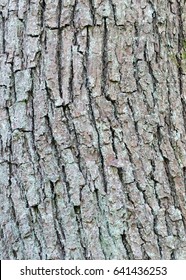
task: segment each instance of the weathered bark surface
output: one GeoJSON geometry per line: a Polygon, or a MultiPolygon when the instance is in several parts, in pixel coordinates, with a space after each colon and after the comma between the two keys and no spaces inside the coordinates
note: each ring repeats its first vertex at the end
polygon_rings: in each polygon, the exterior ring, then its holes
{"type": "Polygon", "coordinates": [[[186,259],[186,80],[181,59],[186,31],[186,9],[183,0],[153,0],[42,0],[0,0],[0,210],[1,232],[0,251],[1,259],[186,259]]]}

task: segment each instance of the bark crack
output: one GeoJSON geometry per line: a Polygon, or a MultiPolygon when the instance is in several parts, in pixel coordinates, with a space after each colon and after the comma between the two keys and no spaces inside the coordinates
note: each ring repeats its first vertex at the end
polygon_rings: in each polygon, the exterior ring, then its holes
{"type": "Polygon", "coordinates": [[[55,231],[57,236],[58,244],[61,250],[60,251],[60,257],[63,261],[65,258],[65,254],[66,256],[65,249],[65,244],[64,246],[65,237],[63,229],[59,219],[58,212],[59,212],[57,204],[57,199],[55,191],[55,186],[53,182],[52,181],[48,182],[50,183],[51,192],[52,196],[51,200],[52,204],[53,215],[54,225],[55,231]]]}
{"type": "Polygon", "coordinates": [[[77,225],[78,227],[78,232],[80,240],[81,247],[83,248],[83,253],[84,259],[87,259],[88,254],[86,245],[84,239],[83,241],[83,237],[82,234],[84,230],[83,225],[81,211],[81,207],[79,206],[75,206],[74,204],[74,210],[76,218],[77,225]]]}
{"type": "Polygon", "coordinates": [[[62,4],[62,0],[59,0],[58,3],[58,34],[57,51],[57,55],[56,60],[57,58],[58,72],[58,81],[59,91],[59,95],[62,99],[63,98],[62,87],[62,54],[61,56],[62,48],[62,37],[61,20],[62,4]]]}
{"type": "Polygon", "coordinates": [[[158,125],[157,130],[157,134],[159,149],[160,152],[163,160],[164,167],[168,181],[171,194],[172,200],[173,198],[173,202],[175,206],[175,207],[180,209],[179,200],[177,196],[175,185],[175,183],[170,171],[169,164],[169,159],[164,156],[161,147],[161,142],[162,140],[160,127],[158,125]]]}
{"type": "Polygon", "coordinates": [[[107,192],[107,181],[105,171],[105,167],[104,158],[102,152],[101,145],[100,136],[96,121],[94,113],[93,106],[92,90],[91,90],[89,85],[87,69],[88,63],[88,57],[90,45],[90,40],[89,29],[87,26],[87,42],[85,58],[84,73],[85,71],[85,85],[87,90],[89,103],[89,109],[90,117],[97,135],[98,149],[100,157],[101,168],[101,172],[103,184],[105,192],[106,194],[107,192]]]}
{"type": "Polygon", "coordinates": [[[126,232],[124,229],[122,236],[121,234],[122,240],[122,242],[126,251],[127,257],[127,259],[132,260],[134,260],[134,256],[130,243],[128,242],[128,238],[126,234],[126,232]]]}
{"type": "Polygon", "coordinates": [[[0,14],[2,22],[2,50],[4,54],[6,51],[6,47],[5,32],[5,19],[2,12],[0,10],[0,14]]]}
{"type": "Polygon", "coordinates": [[[96,25],[95,10],[94,4],[94,0],[89,0],[90,11],[91,13],[92,20],[94,27],[96,25]]]}
{"type": "Polygon", "coordinates": [[[182,112],[184,123],[184,127],[186,133],[186,103],[184,98],[184,94],[182,77],[183,73],[182,62],[182,51],[184,48],[184,36],[183,21],[182,16],[183,12],[182,11],[182,7],[180,1],[177,1],[177,6],[178,12],[177,10],[178,16],[179,29],[178,38],[178,56],[176,56],[177,60],[178,77],[179,85],[179,89],[181,98],[182,108],[182,112]]]}
{"type": "Polygon", "coordinates": [[[102,55],[102,69],[101,86],[101,92],[106,98],[106,93],[107,89],[106,85],[107,81],[108,69],[108,46],[107,48],[108,40],[108,33],[107,22],[107,18],[104,17],[103,20],[103,38],[102,55]]]}

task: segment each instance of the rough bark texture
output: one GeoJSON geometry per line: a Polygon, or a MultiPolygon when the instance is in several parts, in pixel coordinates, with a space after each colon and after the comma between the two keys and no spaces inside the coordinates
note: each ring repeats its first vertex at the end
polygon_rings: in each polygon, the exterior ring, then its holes
{"type": "Polygon", "coordinates": [[[186,259],[186,80],[183,68],[182,54],[186,29],[186,9],[183,0],[63,0],[0,0],[0,212],[1,231],[0,250],[1,259],[186,259]]]}

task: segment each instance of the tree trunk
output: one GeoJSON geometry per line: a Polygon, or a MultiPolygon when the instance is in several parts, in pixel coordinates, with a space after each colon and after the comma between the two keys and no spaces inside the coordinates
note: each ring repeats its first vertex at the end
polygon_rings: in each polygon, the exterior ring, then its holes
{"type": "Polygon", "coordinates": [[[186,83],[183,56],[185,50],[186,16],[185,1],[115,0],[0,0],[0,210],[1,232],[0,253],[2,259],[186,259],[186,83]]]}

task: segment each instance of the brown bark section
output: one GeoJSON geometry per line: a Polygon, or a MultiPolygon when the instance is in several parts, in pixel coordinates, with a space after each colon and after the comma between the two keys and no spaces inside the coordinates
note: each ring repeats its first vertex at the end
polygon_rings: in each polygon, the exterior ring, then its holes
{"type": "Polygon", "coordinates": [[[0,211],[1,239],[0,251],[1,259],[186,259],[186,95],[185,90],[186,82],[182,58],[186,28],[186,9],[183,1],[111,0],[18,0],[0,0],[0,211]]]}

